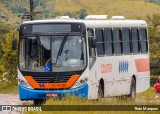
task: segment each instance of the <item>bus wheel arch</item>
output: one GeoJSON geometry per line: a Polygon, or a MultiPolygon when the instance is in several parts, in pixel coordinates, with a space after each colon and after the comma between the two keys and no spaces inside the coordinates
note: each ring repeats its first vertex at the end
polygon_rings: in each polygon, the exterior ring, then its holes
{"type": "Polygon", "coordinates": [[[103,98],[104,96],[104,82],[103,78],[101,78],[98,85],[98,98],[103,98]]]}

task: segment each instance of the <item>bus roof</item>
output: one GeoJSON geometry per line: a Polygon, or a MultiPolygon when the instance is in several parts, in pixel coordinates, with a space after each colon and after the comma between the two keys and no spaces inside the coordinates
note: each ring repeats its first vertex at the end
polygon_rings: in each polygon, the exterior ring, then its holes
{"type": "Polygon", "coordinates": [[[47,23],[84,23],[87,28],[101,28],[105,27],[103,28],[108,27],[147,27],[147,23],[143,20],[125,20],[127,19],[123,20],[114,20],[110,19],[109,21],[109,19],[105,20],[83,20],[67,19],[50,19],[46,20],[40,20],[28,21],[21,23],[24,24],[32,24],[36,23],[34,24],[47,23]]]}

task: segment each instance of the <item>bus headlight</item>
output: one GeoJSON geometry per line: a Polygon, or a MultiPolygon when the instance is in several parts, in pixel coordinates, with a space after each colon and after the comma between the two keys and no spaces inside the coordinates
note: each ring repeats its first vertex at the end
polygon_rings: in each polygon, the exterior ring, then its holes
{"type": "Polygon", "coordinates": [[[24,87],[31,89],[33,89],[33,87],[26,81],[20,78],[18,79],[18,83],[24,87]]]}
{"type": "Polygon", "coordinates": [[[72,87],[72,88],[76,88],[81,86],[87,83],[88,79],[86,76],[85,78],[83,78],[77,81],[72,87]]]}

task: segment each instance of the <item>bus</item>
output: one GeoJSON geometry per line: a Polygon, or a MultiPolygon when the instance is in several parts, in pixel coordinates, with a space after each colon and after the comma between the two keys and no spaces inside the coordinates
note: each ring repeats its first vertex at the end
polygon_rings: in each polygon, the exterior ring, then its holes
{"type": "MultiPolygon", "coordinates": [[[[150,85],[150,70],[148,37],[147,24],[144,20],[129,20],[122,16],[114,16],[108,20],[106,15],[89,15],[84,19],[60,18],[56,19],[27,21],[22,23],[19,28],[18,59],[18,84],[20,100],[33,100],[34,104],[41,103],[48,97],[61,97],[67,95],[73,95],[88,99],[96,99],[106,97],[128,95],[132,98],[136,98],[136,93],[142,92],[148,89],[150,85]]],[[[16,44],[14,38],[12,42],[13,49],[15,49],[16,44]]]]}

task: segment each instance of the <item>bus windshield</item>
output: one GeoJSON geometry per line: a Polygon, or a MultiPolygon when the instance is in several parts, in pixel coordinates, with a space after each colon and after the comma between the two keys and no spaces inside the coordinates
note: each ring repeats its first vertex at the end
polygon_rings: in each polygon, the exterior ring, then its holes
{"type": "Polygon", "coordinates": [[[29,37],[25,37],[20,39],[19,58],[19,64],[20,70],[24,71],[43,72],[59,72],[74,71],[83,70],[86,66],[86,45],[85,38],[80,36],[75,36],[65,35],[57,36],[51,35],[53,36],[40,36],[36,37],[36,36],[29,37]]]}

